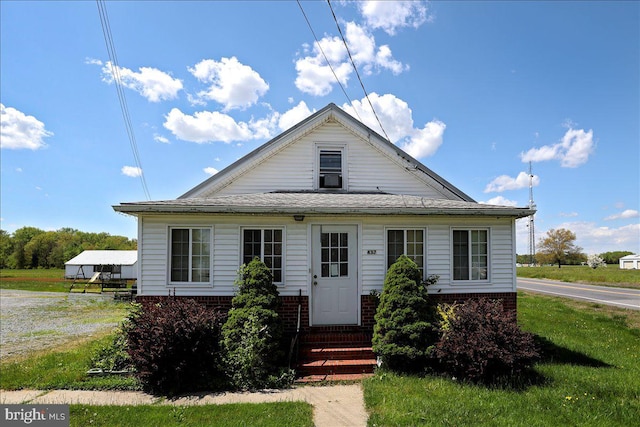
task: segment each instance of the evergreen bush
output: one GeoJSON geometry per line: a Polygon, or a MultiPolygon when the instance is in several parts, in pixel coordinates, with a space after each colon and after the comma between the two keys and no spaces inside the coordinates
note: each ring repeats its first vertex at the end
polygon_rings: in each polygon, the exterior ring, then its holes
{"type": "Polygon", "coordinates": [[[434,316],[432,307],[428,304],[427,285],[437,282],[438,276],[431,276],[426,282],[422,281],[420,272],[417,265],[408,256],[402,255],[389,269],[386,276],[375,316],[375,320],[373,340],[373,349],[381,361],[384,367],[401,372],[420,371],[427,365],[430,348],[437,339],[432,323],[434,316]]]}
{"type": "Polygon", "coordinates": [[[283,331],[282,323],[277,311],[279,303],[277,286],[273,284],[271,272],[263,262],[257,258],[241,267],[238,282],[238,293],[234,296],[227,320],[222,329],[225,365],[229,377],[236,388],[247,390],[265,388],[280,387],[288,384],[292,378],[289,372],[281,367],[284,354],[281,348],[283,331]]]}
{"type": "Polygon", "coordinates": [[[469,300],[461,304],[441,308],[439,312],[444,315],[440,325],[441,336],[434,349],[433,355],[438,361],[442,370],[446,373],[459,379],[475,382],[491,382],[501,377],[518,375],[529,369],[539,356],[532,334],[520,330],[517,324],[515,311],[504,310],[501,300],[477,299],[469,300]]]}
{"type": "Polygon", "coordinates": [[[214,389],[219,387],[224,378],[220,365],[221,357],[220,340],[221,328],[224,317],[218,311],[210,309],[192,299],[184,298],[166,297],[156,304],[150,304],[132,314],[127,329],[127,351],[144,389],[152,393],[173,395],[181,392],[214,389]]]}

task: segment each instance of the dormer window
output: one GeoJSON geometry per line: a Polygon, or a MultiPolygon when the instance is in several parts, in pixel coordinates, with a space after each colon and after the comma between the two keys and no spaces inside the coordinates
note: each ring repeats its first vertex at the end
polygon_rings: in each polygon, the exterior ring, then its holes
{"type": "Polygon", "coordinates": [[[318,187],[321,189],[343,189],[343,151],[339,149],[321,149],[319,152],[319,172],[318,187]]]}

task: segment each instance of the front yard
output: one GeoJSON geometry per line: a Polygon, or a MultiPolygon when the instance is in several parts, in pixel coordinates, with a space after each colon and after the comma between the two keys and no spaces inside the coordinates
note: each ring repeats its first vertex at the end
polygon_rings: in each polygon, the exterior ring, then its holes
{"type": "MultiPolygon", "coordinates": [[[[518,299],[519,321],[523,329],[536,334],[545,351],[545,357],[535,367],[535,374],[518,386],[488,387],[464,384],[454,378],[401,376],[382,372],[362,383],[371,426],[434,425],[479,426],[486,425],[523,426],[550,425],[627,426],[636,424],[640,413],[640,312],[530,294],[521,293],[518,299]]],[[[86,374],[95,348],[110,337],[98,333],[92,337],[78,340],[54,350],[43,350],[13,357],[4,357],[0,364],[0,389],[52,389],[61,388],[107,390],[137,390],[141,387],[135,379],[128,377],[90,377],[86,374]]],[[[72,406],[72,425],[81,425],[86,422],[92,425],[155,425],[160,418],[164,424],[199,425],[204,409],[150,406],[141,407],[104,407],[72,406]]],[[[285,416],[289,425],[311,425],[311,408],[306,404],[291,407],[266,404],[267,406],[211,409],[217,420],[227,419],[236,423],[231,425],[253,424],[254,417],[277,422],[285,416]]]]}
{"type": "Polygon", "coordinates": [[[574,425],[587,426],[628,426],[637,424],[640,411],[640,312],[606,307],[529,294],[520,294],[518,299],[519,321],[524,329],[537,335],[545,350],[545,357],[535,368],[537,374],[519,387],[487,387],[463,384],[452,378],[420,377],[405,377],[387,373],[380,373],[364,382],[365,401],[370,415],[369,426],[389,426],[393,425],[520,426],[574,425]]]}

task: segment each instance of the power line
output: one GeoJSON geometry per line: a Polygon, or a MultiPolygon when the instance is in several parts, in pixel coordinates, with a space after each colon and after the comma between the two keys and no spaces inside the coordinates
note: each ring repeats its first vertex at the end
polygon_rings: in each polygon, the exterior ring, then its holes
{"type": "Polygon", "coordinates": [[[317,45],[325,60],[332,72],[334,77],[335,78],[343,93],[349,102],[356,114],[359,120],[362,121],[362,120],[357,110],[353,105],[353,102],[348,95],[344,87],[338,77],[332,65],[324,51],[319,41],[303,8],[300,0],[297,0],[297,3],[305,19],[310,30],[313,35],[317,45]]]}
{"type": "Polygon", "coordinates": [[[111,70],[118,96],[120,106],[126,130],[136,166],[140,172],[140,177],[144,193],[148,201],[151,200],[149,190],[145,179],[133,126],[131,120],[124,90],[123,89],[120,73],[120,69],[114,44],[107,12],[104,0],[96,0],[100,18],[102,30],[105,41],[106,47],[111,65],[111,70]]]}
{"type": "Polygon", "coordinates": [[[358,81],[359,81],[366,98],[375,117],[386,139],[390,141],[390,139],[385,130],[370,100],[367,92],[365,88],[348,46],[346,39],[343,34],[334,11],[331,4],[330,0],[326,0],[329,6],[340,35],[347,51],[350,62],[356,74],[358,81]]]}

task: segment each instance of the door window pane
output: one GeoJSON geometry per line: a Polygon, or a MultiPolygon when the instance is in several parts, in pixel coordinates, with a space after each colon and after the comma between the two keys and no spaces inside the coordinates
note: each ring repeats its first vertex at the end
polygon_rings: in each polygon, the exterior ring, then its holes
{"type": "Polygon", "coordinates": [[[348,233],[321,233],[321,277],[344,277],[348,276],[348,267],[349,263],[348,254],[348,233]]]}

